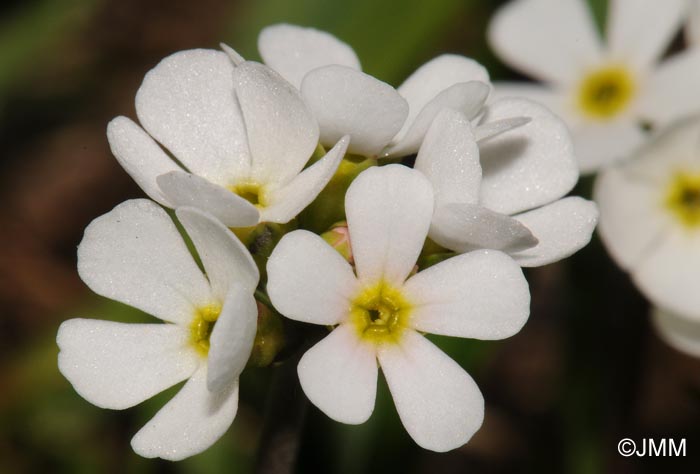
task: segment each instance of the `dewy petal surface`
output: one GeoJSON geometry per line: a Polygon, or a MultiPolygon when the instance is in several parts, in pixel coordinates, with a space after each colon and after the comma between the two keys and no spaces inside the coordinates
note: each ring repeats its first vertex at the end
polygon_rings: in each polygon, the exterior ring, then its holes
{"type": "Polygon", "coordinates": [[[571,84],[581,77],[581,73],[587,66],[598,64],[601,53],[601,46],[593,19],[586,3],[580,0],[515,0],[508,3],[495,14],[489,26],[488,37],[490,45],[506,63],[538,79],[558,84],[571,84]]]}
{"type": "Polygon", "coordinates": [[[343,321],[348,315],[350,298],[356,293],[357,283],[352,268],[346,260],[319,236],[304,230],[298,230],[285,235],[274,249],[267,263],[268,280],[267,289],[271,300],[276,309],[285,316],[295,320],[317,324],[332,325],[343,321]]]}
{"type": "Polygon", "coordinates": [[[489,106],[483,123],[513,117],[528,117],[532,119],[529,123],[503,134],[494,137],[479,144],[483,176],[481,188],[481,204],[494,211],[509,214],[523,211],[549,203],[561,197],[571,190],[578,179],[578,173],[573,144],[566,125],[557,117],[542,106],[528,100],[511,98],[498,100],[489,106]]]}
{"type": "Polygon", "coordinates": [[[528,249],[510,254],[521,266],[528,267],[542,266],[568,257],[589,243],[598,219],[598,212],[597,207],[593,202],[577,197],[568,197],[534,210],[513,217],[519,221],[527,227],[539,241],[537,245],[528,249]]]}
{"type": "Polygon", "coordinates": [[[434,451],[443,452],[463,446],[482,425],[484,413],[484,401],[480,391],[473,379],[455,362],[424,337],[408,329],[403,336],[400,345],[389,344],[380,346],[378,352],[379,361],[401,420],[408,433],[420,447],[434,451]]]}
{"type": "Polygon", "coordinates": [[[238,380],[222,391],[210,392],[206,387],[207,369],[204,365],[192,376],[178,393],[132,438],[131,445],[136,453],[147,458],[160,458],[173,461],[181,460],[199,453],[208,448],[218,440],[230,426],[236,414],[238,406],[238,380]]]}
{"type": "Polygon", "coordinates": [[[525,323],[529,315],[530,296],[528,286],[520,268],[510,257],[498,251],[478,250],[451,258],[418,273],[409,279],[404,286],[406,294],[410,295],[415,306],[411,315],[411,324],[415,329],[435,334],[482,339],[503,339],[517,333],[525,323]]]}
{"type": "Polygon", "coordinates": [[[173,222],[164,210],[151,201],[142,199],[123,202],[107,214],[96,219],[86,228],[84,236],[78,248],[78,272],[85,283],[96,293],[132,306],[163,320],[185,325],[189,324],[197,305],[202,304],[210,299],[210,288],[206,279],[195,263],[173,222]]]}
{"type": "Polygon", "coordinates": [[[377,379],[378,374],[375,350],[373,346],[360,340],[351,324],[341,324],[322,340],[305,353],[298,365],[298,372],[301,385],[305,393],[311,402],[328,416],[337,421],[350,424],[359,424],[365,422],[372,413],[375,403],[377,379]]]}
{"type": "Polygon", "coordinates": [[[286,183],[300,172],[316,148],[319,137],[318,124],[297,90],[276,72],[263,64],[247,61],[235,68],[233,76],[236,93],[244,118],[252,160],[251,179],[261,181],[273,181],[281,185],[286,183]]]}
{"type": "Polygon", "coordinates": [[[107,135],[111,150],[119,163],[149,197],[167,207],[173,206],[162,193],[155,179],[162,174],[181,169],[159,146],[142,128],[126,117],[121,116],[112,120],[107,126],[107,135]]]}
{"type": "Polygon", "coordinates": [[[429,181],[419,172],[401,165],[388,165],[378,168],[370,168],[361,173],[353,182],[346,193],[345,205],[348,225],[357,275],[360,280],[369,284],[385,279],[389,283],[400,285],[412,270],[420,253],[427,235],[433,211],[433,192],[429,181]]]}
{"type": "Polygon", "coordinates": [[[63,323],[58,331],[57,342],[59,347],[58,366],[61,373],[68,379],[79,394],[91,403],[103,408],[122,409],[131,407],[189,377],[197,369],[199,358],[189,345],[189,334],[186,329],[173,324],[127,324],[108,321],[84,319],[71,319],[63,323]]]}
{"type": "Polygon", "coordinates": [[[250,161],[245,128],[232,88],[232,77],[233,65],[227,55],[220,51],[199,49],[178,52],[164,59],[153,69],[147,73],[136,95],[136,111],[140,122],[149,134],[166,147],[191,172],[219,184],[248,172],[250,161]]]}
{"type": "Polygon", "coordinates": [[[315,29],[287,24],[277,24],[263,28],[258,37],[258,48],[263,61],[278,72],[295,87],[300,88],[303,79],[306,74],[316,68],[333,64],[346,66],[357,70],[361,70],[360,62],[352,48],[329,33],[315,29]]]}
{"type": "Polygon", "coordinates": [[[700,357],[700,321],[684,317],[656,308],[652,309],[652,320],[660,335],[663,340],[675,349],[685,353],[694,357],[700,357]]]}
{"type": "Polygon", "coordinates": [[[390,141],[402,126],[408,113],[408,105],[393,87],[366,74],[346,66],[332,65],[316,69],[306,75],[301,87],[302,94],[318,121],[321,131],[320,140],[323,145],[332,145],[345,135],[351,136],[348,152],[366,156],[376,156],[390,141]]]}

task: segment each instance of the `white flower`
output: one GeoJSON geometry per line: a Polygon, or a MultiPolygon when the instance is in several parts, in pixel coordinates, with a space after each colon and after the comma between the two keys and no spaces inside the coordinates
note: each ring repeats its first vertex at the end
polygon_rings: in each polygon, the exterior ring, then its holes
{"type": "Polygon", "coordinates": [[[243,62],[236,67],[224,52],[210,50],[190,50],[176,53],[164,59],[146,75],[136,97],[136,112],[143,129],[127,118],[119,117],[109,123],[108,136],[113,153],[124,168],[150,197],[167,207],[192,206],[208,211],[230,227],[252,226],[260,222],[287,223],[310,203],[330,180],[345,152],[348,139],[341,139],[324,158],[302,171],[318,144],[318,126],[296,89],[268,67],[254,62],[243,62]],[[160,148],[156,140],[170,152],[175,160],[160,148]]]}
{"type": "Polygon", "coordinates": [[[166,324],[130,324],[88,319],[73,319],[62,323],[57,336],[60,372],[71,382],[78,393],[92,403],[103,408],[124,409],[133,406],[187,378],[185,385],[132,439],[132,448],[142,456],[178,460],[199,453],[213,444],[229,427],[236,414],[238,402],[238,377],[248,360],[256,333],[257,310],[253,293],[260,277],[251,256],[233,234],[214,218],[194,208],[178,208],[177,216],[196,248],[206,273],[201,272],[174,224],[163,209],[149,200],[131,200],[120,205],[88,226],[78,250],[78,268],[81,278],[96,293],[132,306],[163,320],[166,324]]]}
{"type": "Polygon", "coordinates": [[[523,99],[510,99],[496,102],[487,108],[487,119],[491,116],[527,115],[533,118],[530,123],[488,140],[478,148],[470,121],[460,113],[446,109],[439,114],[426,135],[415,162],[415,168],[429,178],[435,192],[435,209],[429,235],[439,245],[461,253],[481,248],[500,250],[509,254],[524,267],[541,266],[567,257],[588,243],[597,221],[596,205],[579,197],[563,197],[575,184],[578,174],[566,126],[543,107],[523,99]]]}
{"type": "Polygon", "coordinates": [[[665,311],[700,321],[700,292],[697,285],[700,280],[700,118],[695,118],[677,124],[664,131],[629,160],[600,174],[595,184],[594,197],[599,206],[601,215],[599,229],[603,241],[612,256],[621,267],[630,273],[635,283],[653,304],[665,311]]]}
{"type": "Polygon", "coordinates": [[[671,346],[680,351],[695,357],[700,357],[700,319],[696,318],[691,318],[654,308],[652,311],[652,321],[662,339],[671,346]]]}
{"type": "Polygon", "coordinates": [[[691,46],[695,47],[700,46],[700,0],[690,0],[690,4],[688,16],[685,28],[685,37],[687,42],[691,46]]]}
{"type": "Polygon", "coordinates": [[[544,85],[526,84],[496,84],[495,93],[499,96],[511,95],[531,98],[544,104],[566,120],[571,129],[581,171],[592,172],[626,156],[647,138],[642,125],[662,126],[678,118],[700,110],[700,96],[697,92],[697,85],[700,81],[700,52],[697,48],[683,52],[661,62],[660,57],[678,30],[686,7],[686,0],[611,0],[606,28],[606,43],[602,44],[585,0],[514,0],[497,12],[490,25],[489,38],[491,45],[505,62],[523,72],[543,81],[544,85]]]}
{"type": "Polygon", "coordinates": [[[499,339],[511,336],[520,330],[529,315],[529,290],[521,270],[509,257],[497,251],[477,251],[457,256],[410,276],[427,235],[433,211],[433,195],[430,183],[418,172],[399,164],[365,170],[351,185],[346,195],[347,222],[352,243],[355,271],[345,259],[317,235],[299,229],[283,237],[268,261],[268,292],[275,307],[284,315],[295,320],[323,325],[337,325],[328,336],[309,350],[300,361],[298,368],[301,385],[309,399],[327,415],[340,422],[355,424],[367,421],[375,404],[378,359],[405,429],[420,446],[437,451],[453,449],[467,442],[483,421],[484,400],[478,388],[467,373],[423,336],[421,332],[482,339],[499,339]]]}

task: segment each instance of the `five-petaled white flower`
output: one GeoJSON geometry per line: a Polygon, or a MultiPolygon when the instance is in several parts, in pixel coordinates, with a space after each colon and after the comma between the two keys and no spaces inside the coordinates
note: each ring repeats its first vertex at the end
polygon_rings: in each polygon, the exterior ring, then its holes
{"type": "Polygon", "coordinates": [[[604,171],[597,179],[593,196],[601,209],[599,231],[603,241],[612,256],[623,269],[630,272],[637,286],[661,311],[657,313],[657,324],[663,327],[665,333],[676,334],[682,338],[688,337],[683,325],[678,323],[677,318],[688,320],[686,326],[700,323],[700,293],[697,288],[700,277],[700,117],[678,123],[667,129],[641,149],[628,161],[604,171]]]}
{"type": "Polygon", "coordinates": [[[81,278],[96,293],[130,305],[167,322],[163,324],[126,324],[101,320],[75,319],[64,322],[58,331],[59,369],[80,395],[99,407],[125,410],[186,379],[185,385],[132,439],[132,448],[142,456],[179,460],[203,451],[222,436],[234,419],[238,404],[238,378],[250,355],[256,331],[257,309],[253,293],[260,277],[251,256],[234,235],[213,217],[194,208],[178,208],[177,216],[194,244],[207,275],[200,270],[173,222],[162,208],[147,200],[131,200],[120,205],[88,226],[78,250],[78,268],[81,278]]]}
{"type": "Polygon", "coordinates": [[[570,138],[565,125],[543,107],[523,99],[498,100],[486,108],[486,116],[525,113],[533,119],[530,123],[489,139],[477,146],[472,125],[468,119],[458,112],[446,109],[439,114],[426,135],[415,162],[415,168],[429,178],[435,193],[435,209],[429,235],[439,245],[461,253],[481,248],[500,250],[509,254],[524,267],[541,266],[564,258],[588,244],[597,221],[596,204],[578,197],[561,198],[576,184],[578,174],[570,138]]]}
{"type": "Polygon", "coordinates": [[[410,276],[427,235],[433,212],[433,193],[430,184],[422,174],[400,164],[365,170],[351,185],[346,195],[347,222],[353,249],[355,271],[344,258],[317,235],[301,230],[285,235],[268,261],[268,292],[275,307],[284,315],[295,320],[323,325],[337,325],[328,336],[305,353],[298,366],[301,385],[309,399],[327,415],[340,422],[356,424],[366,421],[374,409],[377,379],[377,359],[385,376],[402,422],[410,435],[421,447],[437,451],[446,451],[465,444],[482,423],[484,406],[483,398],[476,384],[464,370],[423,336],[421,332],[482,339],[499,339],[511,336],[520,330],[529,315],[529,290],[521,269],[511,258],[498,251],[480,250],[454,257],[410,276]]]}
{"type": "Polygon", "coordinates": [[[136,97],[136,112],[143,129],[126,117],[118,117],[109,124],[108,136],[113,153],[124,168],[150,197],[167,207],[192,206],[208,211],[229,227],[243,227],[265,222],[286,223],[312,202],[332,177],[346,150],[348,139],[343,137],[321,160],[303,170],[318,144],[318,125],[297,90],[271,69],[261,64],[245,61],[236,66],[224,52],[209,50],[190,50],[176,53],[164,59],[146,75],[136,97]],[[172,153],[173,159],[157,145],[156,140],[172,153]]]}
{"type": "Polygon", "coordinates": [[[687,5],[685,0],[611,0],[607,22],[606,45],[602,45],[591,15],[584,0],[514,0],[497,12],[490,25],[489,39],[492,46],[502,59],[510,65],[542,81],[545,85],[523,84],[496,84],[495,91],[498,96],[510,95],[531,98],[544,104],[567,121],[571,128],[580,169],[585,172],[592,172],[626,156],[646,140],[645,125],[662,126],[700,109],[700,94],[696,93],[700,77],[700,49],[694,48],[678,54],[658,64],[659,58],[678,30],[687,5]]]}

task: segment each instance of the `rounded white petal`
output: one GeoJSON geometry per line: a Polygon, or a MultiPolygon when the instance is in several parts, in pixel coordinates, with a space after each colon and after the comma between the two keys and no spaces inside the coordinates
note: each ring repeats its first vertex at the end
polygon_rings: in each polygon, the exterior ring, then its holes
{"type": "Polygon", "coordinates": [[[207,385],[209,390],[215,393],[223,390],[236,380],[245,367],[251,353],[256,335],[258,311],[253,293],[254,289],[234,283],[229,291],[210,337],[210,349],[208,355],[208,364],[207,385]]]}
{"type": "Polygon", "coordinates": [[[246,174],[250,163],[245,128],[233,92],[233,64],[227,55],[220,51],[199,49],[178,52],[164,59],[153,69],[147,73],[136,95],[136,110],[140,122],[148,133],[163,145],[194,174],[200,175],[218,184],[224,184],[227,180],[246,174]]]}
{"type": "Polygon", "coordinates": [[[315,29],[288,24],[277,24],[263,28],[258,37],[258,48],[263,61],[278,72],[295,87],[300,88],[304,76],[310,71],[319,67],[330,65],[343,65],[357,70],[361,70],[360,62],[352,48],[329,33],[315,29]]]}
{"type": "Polygon", "coordinates": [[[509,98],[522,98],[530,100],[545,106],[556,115],[568,122],[570,113],[570,98],[571,92],[568,87],[560,88],[555,85],[542,84],[527,82],[502,82],[500,81],[493,84],[493,90],[490,96],[490,101],[494,102],[500,99],[509,98]]]}
{"type": "Polygon", "coordinates": [[[371,416],[375,403],[378,370],[375,350],[373,346],[360,340],[352,325],[341,324],[322,340],[306,352],[301,359],[298,366],[298,373],[301,386],[309,400],[324,413],[336,421],[349,424],[359,424],[364,422],[371,416]]]}
{"type": "Polygon", "coordinates": [[[317,235],[304,230],[298,230],[285,235],[274,249],[267,263],[268,282],[267,290],[272,303],[279,312],[290,319],[317,324],[332,325],[343,321],[347,316],[350,298],[356,293],[357,281],[350,265],[340,254],[317,235]]]}
{"type": "Polygon", "coordinates": [[[350,135],[351,139],[348,152],[366,156],[375,156],[385,147],[396,134],[404,122],[408,113],[408,105],[393,87],[366,74],[345,66],[332,65],[316,69],[306,75],[301,86],[302,95],[315,115],[321,129],[320,142],[325,145],[332,145],[345,135],[350,135]]]}
{"type": "Polygon", "coordinates": [[[532,232],[539,242],[535,247],[510,254],[523,267],[533,267],[540,266],[555,262],[571,255],[589,243],[598,220],[598,209],[594,203],[578,197],[568,197],[534,210],[513,217],[519,221],[532,232]]]}
{"type": "Polygon", "coordinates": [[[511,118],[507,118],[485,123],[478,126],[474,131],[474,137],[476,141],[483,141],[522,126],[530,122],[532,120],[527,117],[515,117],[511,118]]]}
{"type": "Polygon", "coordinates": [[[80,395],[91,403],[103,408],[124,409],[136,405],[187,378],[197,369],[200,360],[197,354],[189,345],[189,331],[175,324],[127,324],[108,321],[81,319],[71,319],[61,324],[57,336],[57,343],[59,347],[58,364],[59,370],[69,381],[80,395]]]}
{"type": "Polygon", "coordinates": [[[601,55],[601,45],[592,16],[586,3],[580,0],[515,0],[508,3],[497,12],[490,22],[488,33],[488,39],[491,46],[502,60],[513,67],[541,80],[562,84],[573,83],[581,77],[581,73],[586,67],[597,63],[601,55]]]}
{"type": "Polygon", "coordinates": [[[228,45],[224,43],[220,43],[219,45],[221,49],[225,52],[234,65],[237,66],[244,62],[245,58],[232,48],[228,45]]]}
{"type": "Polygon", "coordinates": [[[584,174],[590,174],[613,164],[626,158],[648,139],[641,127],[632,119],[624,119],[613,122],[586,122],[572,125],[571,133],[574,143],[574,147],[580,171],[584,174]]]}
{"type": "Polygon", "coordinates": [[[163,175],[158,176],[157,182],[161,190],[173,207],[191,206],[210,213],[226,225],[230,227],[247,227],[259,223],[260,213],[250,202],[230,191],[199,176],[181,171],[172,171],[163,175]]]}
{"type": "Polygon", "coordinates": [[[445,452],[459,447],[466,443],[481,426],[484,415],[484,402],[482,394],[473,379],[455,362],[424,337],[410,330],[404,333],[400,345],[385,344],[379,347],[378,354],[379,361],[401,420],[408,433],[419,446],[438,452],[445,452]]]}
{"type": "Polygon", "coordinates": [[[610,53],[613,57],[621,59],[635,66],[639,69],[650,69],[655,61],[662,55],[673,38],[678,32],[688,4],[687,0],[665,0],[661,2],[657,0],[611,0],[607,20],[606,37],[610,53]]]}
{"type": "Polygon", "coordinates": [[[157,176],[172,171],[181,169],[158,145],[144,130],[128,118],[121,116],[110,121],[107,128],[107,135],[111,150],[119,163],[149,197],[165,206],[171,207],[172,205],[162,193],[156,181],[157,176]]]}
{"type": "Polygon", "coordinates": [[[529,117],[532,121],[517,128],[479,143],[483,175],[481,189],[481,204],[494,211],[509,214],[523,211],[549,203],[563,196],[572,189],[578,178],[578,172],[574,154],[574,148],[566,125],[557,117],[544,107],[525,99],[504,98],[489,105],[483,122],[489,122],[506,118],[519,117],[529,117]]]}
{"type": "Polygon", "coordinates": [[[167,403],[131,440],[132,447],[138,455],[148,458],[159,458],[176,461],[198,454],[213,445],[227,430],[235,417],[238,406],[238,380],[224,390],[211,393],[206,386],[207,370],[203,365],[187,382],[174,398],[167,403]]]}
{"type": "Polygon", "coordinates": [[[252,179],[263,182],[271,181],[281,185],[286,183],[301,171],[318,144],[319,132],[317,123],[297,90],[277,73],[268,67],[258,63],[247,61],[235,68],[234,73],[235,91],[244,117],[252,161],[252,179]]]}
{"type": "Polygon", "coordinates": [[[390,165],[370,168],[362,172],[353,182],[346,193],[345,206],[349,232],[358,279],[370,285],[382,279],[395,285],[400,285],[412,270],[424,244],[429,228],[433,212],[433,192],[429,181],[419,172],[401,165],[390,165]]]}
{"type": "Polygon", "coordinates": [[[656,308],[652,309],[652,320],[660,336],[664,341],[675,349],[694,357],[700,357],[700,321],[678,315],[656,308]]]}
{"type": "Polygon", "coordinates": [[[201,260],[212,289],[212,293],[219,303],[223,303],[232,287],[241,286],[246,289],[252,294],[258,284],[259,272],[255,263],[247,249],[230,230],[212,216],[194,208],[183,207],[176,211],[177,216],[193,243],[201,260]]]}
{"type": "Polygon", "coordinates": [[[267,207],[261,209],[261,221],[268,222],[286,223],[295,217],[313,201],[331,180],[344,156],[349,142],[349,137],[345,136],[322,158],[311,166],[303,171],[283,187],[269,191],[265,197],[270,201],[267,207]]]}
{"type": "Polygon", "coordinates": [[[185,325],[189,324],[198,305],[206,303],[211,298],[209,284],[192,257],[173,222],[164,210],[151,201],[139,199],[125,202],[90,223],[78,248],[78,271],[83,281],[96,293],[132,306],[161,319],[185,325]]]}
{"type": "Polygon", "coordinates": [[[529,315],[530,296],[528,286],[520,267],[508,255],[492,250],[479,250],[453,257],[418,273],[409,279],[404,286],[405,293],[414,305],[411,315],[411,326],[418,330],[436,334],[483,339],[503,339],[517,333],[525,323],[529,315]]]}

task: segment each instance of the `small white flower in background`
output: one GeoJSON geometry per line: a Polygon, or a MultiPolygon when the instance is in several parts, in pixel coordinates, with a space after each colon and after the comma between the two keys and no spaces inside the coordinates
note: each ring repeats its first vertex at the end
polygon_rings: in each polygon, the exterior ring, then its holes
{"type": "Polygon", "coordinates": [[[700,292],[697,287],[700,280],[700,117],[675,124],[665,130],[636,153],[630,160],[602,172],[595,182],[594,197],[600,208],[599,233],[611,255],[622,268],[630,273],[637,286],[662,311],[700,324],[700,292]]]}
{"type": "Polygon", "coordinates": [[[429,235],[439,245],[461,253],[481,248],[500,250],[509,254],[521,265],[530,267],[548,264],[569,256],[589,242],[597,221],[596,205],[579,197],[563,197],[576,183],[578,175],[571,141],[565,125],[543,107],[523,99],[510,99],[496,102],[487,108],[486,117],[525,115],[534,118],[530,123],[492,138],[477,146],[471,122],[460,113],[446,109],[439,114],[428,131],[416,159],[415,168],[429,178],[435,192],[435,209],[429,235]]]}
{"type": "Polygon", "coordinates": [[[521,270],[513,260],[501,252],[481,250],[453,257],[410,277],[427,235],[433,212],[433,194],[430,183],[419,172],[400,165],[389,165],[364,171],[351,185],[346,195],[347,224],[351,240],[355,269],[319,236],[303,230],[295,231],[283,237],[268,261],[268,292],[275,307],[284,315],[295,320],[323,325],[337,325],[328,336],[305,353],[298,366],[301,385],[309,399],[328,416],[340,422],[358,424],[368,419],[374,409],[379,361],[403,424],[413,439],[423,448],[444,452],[467,443],[483,421],[484,400],[476,384],[464,370],[423,336],[422,332],[480,339],[502,339],[517,333],[529,315],[529,290],[521,270]]]}
{"type": "Polygon", "coordinates": [[[700,49],[692,48],[659,62],[661,56],[680,27],[687,4],[685,0],[610,0],[604,45],[601,41],[585,0],[514,0],[497,11],[489,27],[489,41],[499,56],[509,65],[545,83],[541,84],[507,83],[495,85],[495,94],[500,97],[515,96],[530,98],[544,104],[564,119],[571,128],[580,169],[584,172],[593,172],[625,157],[647,139],[643,125],[663,126],[679,118],[700,110],[700,95],[696,92],[700,80],[700,49]]]}
{"type": "Polygon", "coordinates": [[[303,169],[318,144],[318,125],[296,89],[268,67],[255,62],[243,62],[235,66],[225,52],[210,50],[190,50],[176,53],[164,59],[146,75],[136,97],[136,112],[143,129],[126,117],[118,117],[109,124],[108,137],[113,153],[124,168],[150,197],[167,207],[192,206],[208,211],[229,227],[243,227],[265,222],[286,223],[312,202],[332,177],[346,150],[348,139],[343,137],[326,156],[308,168],[303,169]],[[164,146],[175,159],[170,157],[156,142],[164,146]]]}
{"type": "Polygon", "coordinates": [[[233,234],[214,218],[194,208],[178,208],[177,215],[200,256],[206,275],[201,272],[174,224],[163,209],[149,200],[131,200],[120,205],[88,226],[78,250],[78,270],[83,281],[96,293],[132,306],[163,320],[166,324],[127,324],[100,320],[74,319],[64,322],[58,331],[59,369],[81,396],[97,406],[113,409],[129,408],[184,380],[186,385],[132,438],[132,448],[142,456],[179,460],[203,451],[222,436],[234,419],[238,403],[238,377],[248,360],[256,333],[257,309],[253,294],[260,276],[251,256],[233,234]]]}

